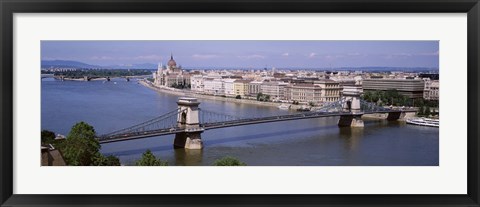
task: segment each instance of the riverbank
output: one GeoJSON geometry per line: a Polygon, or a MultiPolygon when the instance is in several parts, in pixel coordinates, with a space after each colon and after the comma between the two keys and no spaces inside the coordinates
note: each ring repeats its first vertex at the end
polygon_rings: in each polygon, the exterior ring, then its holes
{"type": "Polygon", "coordinates": [[[281,105],[283,103],[266,102],[262,102],[254,100],[244,99],[229,98],[229,97],[214,96],[201,94],[197,94],[190,91],[187,91],[183,90],[164,87],[161,87],[155,86],[151,83],[145,80],[139,80],[138,82],[142,85],[156,91],[173,95],[178,96],[192,97],[202,99],[214,100],[218,101],[222,101],[234,103],[248,104],[265,106],[270,107],[277,107],[281,105]]]}

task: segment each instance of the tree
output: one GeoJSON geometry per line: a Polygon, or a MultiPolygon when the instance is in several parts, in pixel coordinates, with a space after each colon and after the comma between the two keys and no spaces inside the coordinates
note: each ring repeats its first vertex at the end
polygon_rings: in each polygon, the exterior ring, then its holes
{"type": "Polygon", "coordinates": [[[54,132],[46,130],[42,130],[41,133],[41,143],[42,145],[51,144],[54,142],[55,138],[56,137],[54,132]]]}
{"type": "Polygon", "coordinates": [[[139,159],[136,163],[137,166],[168,166],[168,162],[164,161],[160,161],[162,160],[156,158],[150,150],[149,149],[144,152],[140,160],[139,159]]]}
{"type": "Polygon", "coordinates": [[[424,115],[424,106],[420,106],[418,111],[417,114],[418,115],[424,115]]]}
{"type": "Polygon", "coordinates": [[[99,143],[95,138],[95,131],[93,127],[84,122],[79,122],[73,126],[65,141],[60,147],[64,157],[68,165],[79,166],[86,166],[93,165],[95,160],[99,158],[98,157],[99,151],[101,147],[99,143]]]}
{"type": "Polygon", "coordinates": [[[425,116],[428,116],[426,117],[430,116],[431,113],[430,108],[428,105],[425,107],[425,113],[424,111],[425,116]]]}
{"type": "Polygon", "coordinates": [[[112,155],[106,156],[103,155],[99,153],[97,153],[95,157],[94,155],[94,160],[93,165],[98,166],[119,166],[121,165],[120,161],[118,157],[112,155]]]}
{"type": "Polygon", "coordinates": [[[257,101],[261,101],[261,98],[263,98],[263,94],[261,92],[257,94],[257,101]]]}
{"type": "Polygon", "coordinates": [[[229,156],[227,156],[220,159],[215,160],[213,165],[216,166],[246,166],[246,163],[242,162],[236,158],[229,156]]]}
{"type": "Polygon", "coordinates": [[[270,95],[265,95],[265,101],[269,101],[270,99],[270,95]]]}

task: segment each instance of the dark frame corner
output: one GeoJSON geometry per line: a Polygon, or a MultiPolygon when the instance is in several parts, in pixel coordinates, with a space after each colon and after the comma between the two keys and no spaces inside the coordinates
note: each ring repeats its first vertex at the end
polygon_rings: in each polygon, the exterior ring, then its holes
{"type": "Polygon", "coordinates": [[[479,175],[479,134],[478,130],[479,76],[480,45],[479,40],[480,31],[479,27],[480,13],[479,0],[415,0],[409,1],[387,0],[380,1],[372,0],[339,0],[335,1],[323,0],[260,0],[252,1],[230,0],[143,0],[139,1],[129,0],[75,0],[71,1],[61,0],[0,0],[1,19],[0,48],[1,77],[0,92],[1,107],[0,174],[0,206],[115,206],[119,205],[126,206],[189,206],[193,205],[210,206],[214,205],[221,206],[233,205],[238,206],[268,206],[275,205],[298,206],[353,206],[390,205],[413,206],[425,205],[432,206],[480,206],[479,175]],[[269,13],[281,12],[294,13],[318,12],[341,13],[345,12],[368,13],[467,13],[468,21],[468,160],[468,194],[464,195],[124,195],[120,196],[112,195],[23,195],[13,194],[13,111],[13,13],[69,13],[76,13],[153,12],[183,13],[192,12],[217,12],[252,13],[262,12],[269,13]]]}

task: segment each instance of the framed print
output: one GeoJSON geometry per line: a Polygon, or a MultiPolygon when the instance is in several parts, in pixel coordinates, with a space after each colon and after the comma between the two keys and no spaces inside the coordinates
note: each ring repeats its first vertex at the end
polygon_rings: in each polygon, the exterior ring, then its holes
{"type": "Polygon", "coordinates": [[[1,63],[2,67],[1,206],[92,205],[96,206],[137,205],[168,206],[222,205],[255,206],[287,205],[291,206],[420,205],[479,206],[478,176],[479,150],[477,125],[478,113],[478,1],[339,1],[290,1],[270,0],[250,2],[234,1],[78,1],[2,1],[1,63]]]}

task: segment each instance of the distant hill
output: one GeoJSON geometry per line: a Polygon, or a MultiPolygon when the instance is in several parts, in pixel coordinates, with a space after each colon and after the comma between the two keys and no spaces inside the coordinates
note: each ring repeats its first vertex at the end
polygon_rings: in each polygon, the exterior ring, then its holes
{"type": "Polygon", "coordinates": [[[44,68],[56,67],[75,68],[80,68],[85,69],[83,68],[89,69],[93,68],[110,69],[156,69],[157,65],[150,63],[137,64],[119,65],[115,65],[103,66],[87,64],[82,62],[77,61],[65,60],[42,60],[41,63],[41,67],[44,68]]]}
{"type": "Polygon", "coordinates": [[[41,66],[42,68],[57,67],[62,67],[81,68],[100,68],[100,66],[97,66],[84,63],[76,61],[64,60],[42,60],[41,62],[41,66]]]}
{"type": "Polygon", "coordinates": [[[116,65],[103,66],[104,68],[119,69],[157,69],[157,65],[156,64],[148,63],[144,63],[140,64],[116,65]]]}

